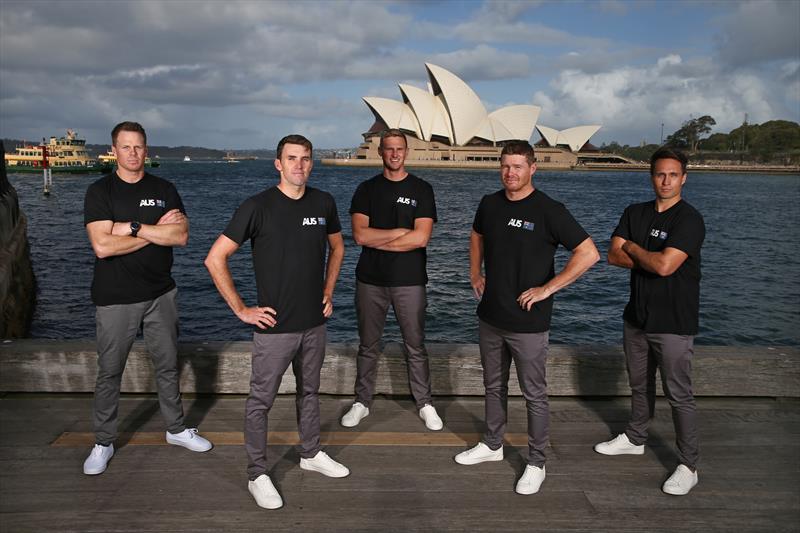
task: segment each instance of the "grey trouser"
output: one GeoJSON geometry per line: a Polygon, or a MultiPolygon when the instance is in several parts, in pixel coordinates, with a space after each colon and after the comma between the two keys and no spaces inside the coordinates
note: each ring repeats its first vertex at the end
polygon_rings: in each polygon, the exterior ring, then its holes
{"type": "Polygon", "coordinates": [[[117,437],[117,417],[122,376],[130,350],[140,327],[155,370],[156,382],[161,413],[170,433],[179,433],[185,429],[179,387],[179,373],[177,367],[177,352],[178,318],[176,303],[176,288],[155,299],[132,304],[122,304],[96,307],[96,329],[98,360],[98,371],[94,399],[94,427],[97,443],[105,446],[112,443],[117,437]]]}
{"type": "Polygon", "coordinates": [[[699,451],[696,416],[696,403],[693,395],[691,379],[691,361],[693,354],[693,336],[669,334],[649,334],[624,322],[623,341],[627,368],[631,390],[631,419],[625,431],[630,441],[639,446],[647,441],[647,430],[650,419],[654,416],[655,400],[655,379],[656,367],[660,368],[663,391],[671,407],[679,459],[680,463],[694,470],[698,461],[699,451]]]}
{"type": "Polygon", "coordinates": [[[366,406],[370,406],[374,395],[380,346],[389,305],[392,305],[401,331],[408,368],[409,387],[417,408],[420,409],[431,402],[431,383],[428,356],[424,343],[424,326],[427,303],[426,289],[424,285],[396,287],[386,287],[357,282],[355,298],[360,341],[357,357],[357,377],[355,385],[356,400],[366,406]]]}
{"type": "Polygon", "coordinates": [[[301,444],[297,447],[302,458],[313,458],[320,451],[320,410],[318,394],[320,383],[320,373],[324,358],[326,343],[326,325],[322,325],[304,331],[280,334],[268,334],[254,333],[251,366],[250,392],[245,407],[245,446],[248,459],[247,473],[250,481],[267,472],[267,449],[268,415],[278,391],[284,373],[291,363],[296,383],[296,418],[301,444]]]}
{"type": "Polygon", "coordinates": [[[529,448],[527,463],[541,468],[545,462],[545,451],[549,437],[549,407],[546,386],[546,360],[549,342],[549,332],[535,333],[516,333],[503,330],[479,321],[479,343],[485,390],[485,414],[487,429],[482,441],[490,448],[496,450],[502,447],[507,421],[507,409],[508,383],[512,358],[515,365],[520,387],[526,402],[527,416],[528,444],[529,448]]]}

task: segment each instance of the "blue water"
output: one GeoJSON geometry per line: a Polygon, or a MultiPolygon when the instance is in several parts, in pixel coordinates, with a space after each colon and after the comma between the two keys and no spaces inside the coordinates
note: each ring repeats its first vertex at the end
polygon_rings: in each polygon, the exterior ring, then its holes
{"type": "MultiPolygon", "coordinates": [[[[703,249],[699,344],[764,345],[800,345],[800,261],[796,255],[800,249],[800,177],[778,175],[699,173],[690,175],[683,196],[704,214],[708,234],[703,249]]],[[[251,337],[250,327],[239,322],[217,293],[203,265],[204,256],[241,201],[277,181],[272,161],[248,161],[237,164],[166,162],[153,172],[176,183],[192,222],[188,247],[176,249],[173,273],[178,285],[182,340],[245,340],[251,337]]],[[[29,236],[38,289],[32,336],[40,338],[90,338],[94,336],[94,310],[89,297],[93,258],[83,225],[82,211],[85,188],[99,176],[55,175],[52,193],[48,198],[41,194],[41,176],[12,174],[8,177],[19,193],[22,208],[29,220],[29,236]]],[[[424,169],[417,172],[435,187],[439,217],[428,251],[429,293],[427,337],[430,342],[477,342],[476,302],[472,296],[468,274],[468,241],[473,215],[482,195],[500,188],[497,171],[424,169]]],[[[621,313],[628,296],[628,272],[600,262],[576,283],[557,294],[551,333],[553,343],[586,344],[619,344],[621,340],[621,313]]],[[[536,186],[565,204],[594,239],[604,258],[610,235],[626,205],[653,198],[647,173],[579,172],[539,172],[534,178],[536,186]]],[[[335,312],[328,329],[331,342],[357,341],[353,303],[354,271],[360,249],[353,243],[347,210],[357,183],[375,174],[377,170],[316,165],[309,184],[331,192],[337,201],[347,249],[335,296],[335,312]]],[[[255,304],[255,290],[248,244],[232,258],[231,267],[237,285],[246,302],[255,304]]],[[[391,315],[387,323],[387,340],[399,340],[399,331],[391,315]]],[[[557,270],[563,266],[567,253],[557,254],[557,270]]]]}

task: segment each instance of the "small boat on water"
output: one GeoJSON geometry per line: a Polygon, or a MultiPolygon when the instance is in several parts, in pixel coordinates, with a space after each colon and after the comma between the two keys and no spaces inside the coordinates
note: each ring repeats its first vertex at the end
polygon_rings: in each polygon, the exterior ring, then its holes
{"type": "Polygon", "coordinates": [[[191,158],[187,155],[188,156],[184,156],[183,161],[186,162],[191,162],[191,158]]]}
{"type": "Polygon", "coordinates": [[[26,144],[15,148],[15,152],[5,154],[4,158],[7,171],[16,173],[23,172],[27,173],[40,172],[45,168],[44,162],[46,157],[48,167],[55,173],[81,173],[105,171],[109,168],[87,153],[84,139],[79,139],[75,131],[68,128],[66,136],[62,137],[51,137],[47,145],[44,141],[39,145],[26,144]]]}
{"type": "MultiPolygon", "coordinates": [[[[116,165],[117,161],[116,156],[112,153],[114,152],[110,150],[105,154],[98,156],[98,159],[100,163],[110,170],[112,168],[116,165]]],[[[149,156],[145,160],[145,167],[151,167],[155,168],[160,166],[160,161],[153,161],[149,156]]]]}
{"type": "Polygon", "coordinates": [[[242,160],[257,160],[258,158],[257,156],[247,155],[237,155],[235,152],[229,151],[222,159],[227,162],[232,163],[238,163],[242,160]]]}

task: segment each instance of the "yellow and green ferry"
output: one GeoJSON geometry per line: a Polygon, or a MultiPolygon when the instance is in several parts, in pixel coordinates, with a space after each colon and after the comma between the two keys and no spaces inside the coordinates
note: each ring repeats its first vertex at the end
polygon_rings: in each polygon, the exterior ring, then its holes
{"type": "Polygon", "coordinates": [[[15,148],[15,152],[5,154],[4,158],[7,172],[12,173],[24,172],[31,173],[35,172],[40,173],[45,167],[45,156],[49,168],[55,173],[83,173],[108,171],[109,167],[102,164],[87,153],[84,139],[78,139],[75,131],[68,129],[65,137],[50,137],[48,144],[34,145],[27,144],[15,148]]]}

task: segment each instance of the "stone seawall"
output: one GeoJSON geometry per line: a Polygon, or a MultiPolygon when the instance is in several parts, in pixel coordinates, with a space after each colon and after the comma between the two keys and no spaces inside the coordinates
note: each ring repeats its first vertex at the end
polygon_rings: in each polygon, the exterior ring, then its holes
{"type": "MultiPolygon", "coordinates": [[[[780,397],[800,397],[800,348],[775,346],[696,346],[693,367],[694,390],[697,396],[780,397]]],[[[0,392],[93,392],[97,369],[95,345],[92,340],[52,340],[20,339],[0,342],[0,392]]],[[[625,396],[630,394],[621,346],[583,346],[551,345],[547,365],[548,391],[551,396],[625,396]]],[[[210,342],[180,343],[181,391],[189,393],[246,394],[249,390],[251,342],[210,342]]],[[[473,344],[429,344],[433,394],[443,396],[484,394],[478,346],[473,344]]],[[[322,373],[320,393],[352,396],[356,369],[357,344],[328,344],[322,373]]],[[[401,345],[388,343],[379,362],[376,394],[409,395],[407,372],[401,345]]],[[[136,342],[130,354],[122,382],[123,393],[152,393],[156,391],[152,365],[143,342],[136,342]]],[[[285,375],[279,393],[295,393],[295,382],[290,368],[285,375]]],[[[511,395],[521,395],[513,365],[508,387],[511,395]]]]}
{"type": "MultiPolygon", "coordinates": [[[[27,220],[20,209],[16,191],[7,179],[4,163],[0,173],[0,338],[26,337],[29,333],[35,302],[35,280],[31,261],[27,236],[27,220]]],[[[1,142],[0,151],[5,152],[1,142]]]]}

